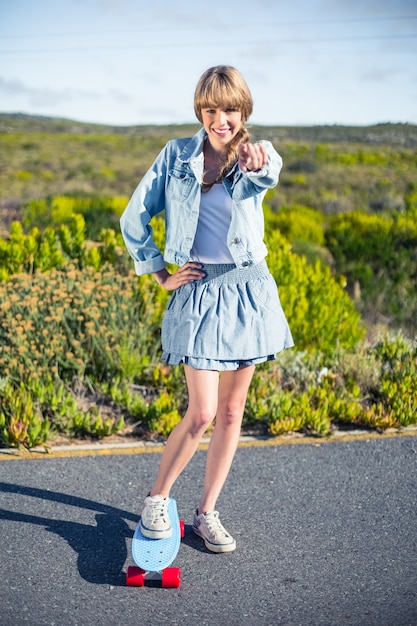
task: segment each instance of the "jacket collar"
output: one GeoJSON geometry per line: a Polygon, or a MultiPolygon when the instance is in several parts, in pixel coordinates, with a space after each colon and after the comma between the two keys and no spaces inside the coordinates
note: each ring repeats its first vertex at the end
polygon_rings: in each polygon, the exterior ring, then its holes
{"type": "MultiPolygon", "coordinates": [[[[206,129],[202,128],[186,142],[178,158],[183,162],[189,163],[198,181],[201,183],[203,172],[204,161],[203,150],[204,142],[207,136],[206,129]]],[[[233,188],[237,181],[240,175],[240,172],[237,163],[235,163],[225,177],[231,179],[231,187],[233,188]]]]}
{"type": "Polygon", "coordinates": [[[201,128],[197,133],[186,142],[180,154],[179,155],[179,159],[182,161],[187,162],[203,153],[203,149],[204,141],[207,135],[205,129],[201,128]]]}

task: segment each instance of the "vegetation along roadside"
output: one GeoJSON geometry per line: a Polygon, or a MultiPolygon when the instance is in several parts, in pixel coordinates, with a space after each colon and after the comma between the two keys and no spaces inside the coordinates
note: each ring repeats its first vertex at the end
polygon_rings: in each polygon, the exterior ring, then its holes
{"type": "MultiPolygon", "coordinates": [[[[132,190],[168,137],[191,134],[196,127],[149,127],[111,128],[45,118],[0,115],[2,167],[0,173],[0,446],[32,446],[53,442],[58,436],[100,438],[119,432],[138,438],[164,438],[181,418],[185,400],[182,368],[168,368],[159,361],[161,316],[168,296],[149,276],[136,277],[119,235],[118,220],[132,190]]],[[[402,427],[417,423],[417,126],[389,124],[364,128],[323,127],[307,128],[269,128],[267,133],[285,160],[280,185],[267,195],[265,209],[270,268],[280,287],[280,295],[297,347],[256,370],[244,417],[244,430],[275,435],[294,431],[322,437],[331,435],[334,429],[366,426],[380,430],[402,427]]],[[[156,219],[153,228],[162,246],[164,237],[162,221],[156,219]]],[[[250,129],[255,140],[260,129],[250,129]]]]}

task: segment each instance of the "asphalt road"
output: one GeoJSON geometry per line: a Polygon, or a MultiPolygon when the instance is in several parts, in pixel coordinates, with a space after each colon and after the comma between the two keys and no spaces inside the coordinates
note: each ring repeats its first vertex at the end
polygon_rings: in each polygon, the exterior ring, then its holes
{"type": "Polygon", "coordinates": [[[181,589],[126,588],[124,574],[131,561],[130,546],[140,503],[155,473],[161,454],[138,454],[36,459],[0,460],[0,526],[1,530],[0,591],[0,626],[150,625],[213,626],[338,625],[417,626],[417,436],[407,436],[367,440],[240,448],[218,505],[223,523],[237,538],[237,552],[220,555],[209,553],[189,527],[201,487],[205,452],[200,450],[177,483],[174,492],[187,532],[175,564],[182,568],[181,589]]]}

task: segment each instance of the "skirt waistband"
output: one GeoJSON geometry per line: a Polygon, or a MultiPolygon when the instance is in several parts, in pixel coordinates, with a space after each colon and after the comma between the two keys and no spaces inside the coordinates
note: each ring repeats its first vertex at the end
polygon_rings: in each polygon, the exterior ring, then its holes
{"type": "Polygon", "coordinates": [[[240,269],[234,264],[201,264],[204,266],[200,269],[207,275],[202,279],[194,282],[201,284],[209,282],[219,284],[227,283],[228,284],[238,284],[245,283],[253,279],[265,277],[269,275],[269,270],[266,261],[264,260],[259,263],[240,269]]]}

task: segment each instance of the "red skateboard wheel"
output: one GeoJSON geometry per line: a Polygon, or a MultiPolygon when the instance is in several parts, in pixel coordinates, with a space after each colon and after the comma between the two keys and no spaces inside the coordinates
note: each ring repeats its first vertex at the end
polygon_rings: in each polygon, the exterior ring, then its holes
{"type": "Polygon", "coordinates": [[[185,534],[185,527],[184,520],[180,520],[179,524],[180,526],[180,534],[181,538],[184,538],[185,534]]]}
{"type": "Polygon", "coordinates": [[[132,586],[143,587],[145,584],[145,571],[137,566],[129,566],[127,570],[126,577],[126,582],[127,586],[132,586]]]}
{"type": "Polygon", "coordinates": [[[181,572],[180,568],[165,568],[162,572],[162,588],[176,588],[180,587],[181,572]]]}

